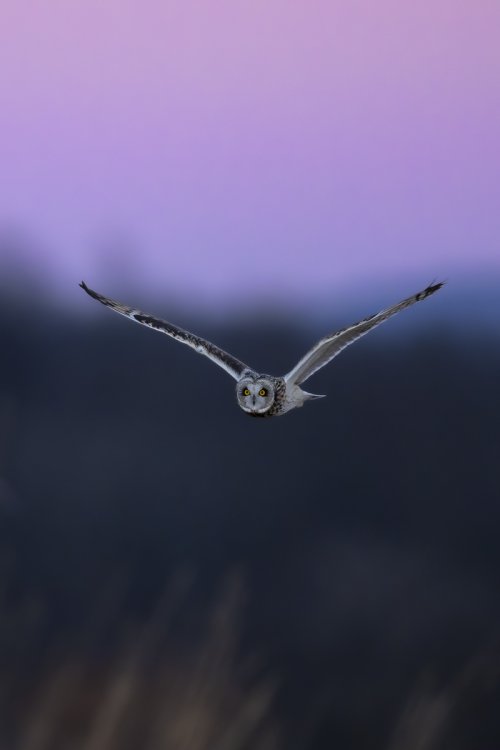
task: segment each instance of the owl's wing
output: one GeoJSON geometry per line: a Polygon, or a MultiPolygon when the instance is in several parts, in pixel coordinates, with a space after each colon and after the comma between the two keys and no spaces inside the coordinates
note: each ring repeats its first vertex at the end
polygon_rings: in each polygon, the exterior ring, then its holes
{"type": "Polygon", "coordinates": [[[104,305],[136,322],[168,335],[180,342],[187,345],[199,353],[207,357],[222,368],[235,379],[239,380],[242,373],[249,368],[243,363],[228,353],[208,341],[170,323],[136,309],[131,308],[98,293],[91,289],[83,281],[80,285],[89,295],[104,305]]]}
{"type": "Polygon", "coordinates": [[[444,283],[438,283],[429,286],[422,291],[402,301],[395,305],[352,325],[326,336],[315,344],[297,364],[284,378],[287,383],[299,385],[305,381],[317,371],[328,363],[346,347],[368,332],[405,308],[425,299],[441,288],[444,283]]]}

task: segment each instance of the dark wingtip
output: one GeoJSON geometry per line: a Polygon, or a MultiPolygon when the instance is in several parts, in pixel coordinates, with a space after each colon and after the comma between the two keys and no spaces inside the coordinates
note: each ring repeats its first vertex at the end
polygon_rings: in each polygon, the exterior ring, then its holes
{"type": "Polygon", "coordinates": [[[430,294],[431,294],[438,290],[442,288],[446,282],[442,280],[442,282],[433,283],[427,287],[426,291],[430,294]]]}
{"type": "Polygon", "coordinates": [[[79,285],[88,295],[97,300],[100,301],[100,296],[93,290],[88,287],[84,281],[82,281],[79,285]]]}
{"type": "Polygon", "coordinates": [[[416,295],[418,301],[425,299],[440,289],[444,286],[445,282],[432,283],[421,292],[416,295]]]}

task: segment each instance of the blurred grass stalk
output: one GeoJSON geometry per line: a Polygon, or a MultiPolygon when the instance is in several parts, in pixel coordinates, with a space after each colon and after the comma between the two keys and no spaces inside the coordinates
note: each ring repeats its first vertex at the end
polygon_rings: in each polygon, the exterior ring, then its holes
{"type": "Polygon", "coordinates": [[[9,746],[21,750],[122,750],[129,748],[148,750],[236,750],[252,747],[258,750],[277,750],[281,748],[279,727],[273,716],[273,703],[277,685],[268,678],[252,678],[251,672],[238,663],[238,619],[241,606],[242,584],[236,576],[228,583],[210,615],[198,647],[175,649],[169,641],[169,624],[179,606],[183,592],[169,590],[151,618],[142,628],[129,629],[111,657],[105,657],[100,665],[80,654],[66,653],[48,664],[30,704],[23,707],[9,746]]]}
{"type": "MultiPolygon", "coordinates": [[[[49,659],[27,689],[25,675],[18,681],[16,700],[9,697],[8,668],[0,685],[0,748],[12,750],[227,750],[288,750],[285,728],[278,719],[275,703],[277,682],[260,672],[255,659],[242,659],[239,641],[243,594],[241,576],[234,575],[228,579],[206,622],[201,624],[201,638],[186,638],[191,646],[181,645],[171,626],[191,585],[191,578],[181,575],[168,587],[156,610],[142,627],[123,623],[121,636],[96,659],[93,645],[114,607],[119,607],[119,593],[112,605],[100,602],[100,623],[91,620],[84,627],[83,648],[67,648],[49,659]]],[[[466,713],[483,700],[484,693],[497,685],[500,675],[500,651],[495,647],[468,664],[455,680],[438,688],[428,679],[420,683],[402,710],[391,737],[380,750],[438,750],[443,747],[461,747],[460,728],[462,709],[466,713]]],[[[33,627],[22,628],[23,615],[11,616],[3,612],[1,638],[5,640],[5,633],[23,640],[33,627]]],[[[293,748],[310,748],[322,722],[329,719],[327,708],[307,730],[307,736],[295,737],[293,748]]],[[[32,621],[40,617],[37,608],[27,607],[25,617],[32,621]]],[[[15,684],[16,655],[9,668],[15,684]]]]}

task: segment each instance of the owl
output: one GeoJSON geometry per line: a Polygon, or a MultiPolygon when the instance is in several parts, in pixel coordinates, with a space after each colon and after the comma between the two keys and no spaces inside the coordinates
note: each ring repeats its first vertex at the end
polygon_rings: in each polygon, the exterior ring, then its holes
{"type": "Polygon", "coordinates": [[[307,392],[301,388],[302,384],[339,354],[346,347],[371,330],[402,310],[429,297],[442,287],[443,283],[432,284],[420,292],[384,310],[326,336],[317,342],[286,375],[279,377],[258,373],[247,365],[210,342],[170,323],[136,309],[128,307],[96,292],[83,283],[79,284],[87,294],[104,305],[138,323],[165,334],[188,346],[208,358],[223,369],[236,380],[236,395],[239,407],[247,414],[254,417],[268,417],[279,416],[304,405],[308,401],[325,397],[307,392]]]}

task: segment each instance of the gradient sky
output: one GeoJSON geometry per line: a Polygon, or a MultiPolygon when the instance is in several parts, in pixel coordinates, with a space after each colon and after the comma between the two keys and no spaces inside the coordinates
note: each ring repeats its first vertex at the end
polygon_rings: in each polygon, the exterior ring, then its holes
{"type": "Polygon", "coordinates": [[[0,11],[0,239],[4,263],[12,261],[14,237],[20,245],[18,261],[44,272],[60,292],[82,277],[109,294],[132,286],[192,295],[200,302],[220,302],[259,294],[284,298],[293,293],[357,287],[381,278],[414,277],[417,284],[460,272],[500,270],[500,6],[499,0],[349,0],[205,0],[50,0],[3,0],[0,11]]]}

